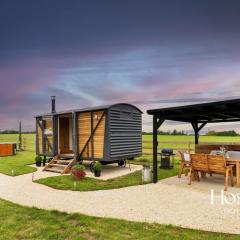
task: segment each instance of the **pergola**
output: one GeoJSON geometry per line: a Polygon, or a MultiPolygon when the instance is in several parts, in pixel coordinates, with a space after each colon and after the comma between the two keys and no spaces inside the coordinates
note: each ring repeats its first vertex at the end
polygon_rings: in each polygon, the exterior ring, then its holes
{"type": "Polygon", "coordinates": [[[153,115],[153,181],[155,184],[158,180],[157,175],[158,168],[157,155],[158,145],[157,134],[158,130],[163,123],[167,120],[189,123],[192,125],[195,135],[195,144],[198,144],[199,134],[200,130],[207,124],[210,123],[233,122],[240,121],[240,99],[232,99],[234,100],[229,100],[214,102],[204,103],[200,104],[188,105],[175,107],[147,110],[147,114],[153,115]]]}

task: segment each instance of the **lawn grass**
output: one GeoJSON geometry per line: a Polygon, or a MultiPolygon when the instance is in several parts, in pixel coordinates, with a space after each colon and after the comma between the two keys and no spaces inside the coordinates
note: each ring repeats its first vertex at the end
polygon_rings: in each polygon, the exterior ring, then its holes
{"type": "MultiPolygon", "coordinates": [[[[26,149],[25,151],[17,152],[17,155],[5,157],[1,157],[0,160],[0,172],[5,174],[8,175],[13,175],[15,176],[33,172],[37,169],[26,165],[32,164],[34,163],[35,151],[35,142],[34,144],[35,135],[33,134],[25,134],[24,133],[23,138],[25,138],[26,145],[26,149]]],[[[18,135],[16,134],[0,134],[0,142],[17,142],[18,140],[18,135]]]]}
{"type": "MultiPolygon", "coordinates": [[[[106,180],[100,180],[87,177],[81,180],[76,182],[76,186],[74,186],[74,181],[73,176],[68,175],[45,178],[37,180],[35,182],[46,185],[53,188],[58,189],[66,190],[87,191],[103,190],[120,188],[137,185],[141,185],[142,183],[142,176],[141,171],[136,171],[136,172],[126,175],[112,179],[106,180]]],[[[178,165],[177,165],[172,169],[159,169],[158,174],[158,178],[159,180],[177,175],[178,169],[178,165]]]]}
{"type": "Polygon", "coordinates": [[[68,214],[63,212],[42,210],[34,208],[25,207],[0,199],[0,240],[26,239],[47,240],[62,240],[60,239],[77,240],[85,239],[94,240],[118,240],[122,239],[133,240],[137,239],[142,240],[176,240],[174,239],[195,240],[205,239],[214,240],[236,240],[240,238],[235,235],[216,233],[187,229],[165,225],[146,223],[140,223],[114,219],[108,218],[104,218],[92,217],[80,214],[68,214]]]}
{"type": "Polygon", "coordinates": [[[20,175],[33,172],[36,171],[36,168],[29,166],[26,165],[33,164],[34,162],[34,154],[33,156],[32,152],[24,151],[22,152],[17,152],[19,153],[15,156],[7,157],[0,158],[0,172],[7,175],[14,176],[20,175]]]}

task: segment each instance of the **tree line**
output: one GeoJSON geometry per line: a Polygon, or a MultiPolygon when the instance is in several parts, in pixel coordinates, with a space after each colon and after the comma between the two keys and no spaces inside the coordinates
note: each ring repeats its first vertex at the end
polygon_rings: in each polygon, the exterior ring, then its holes
{"type": "Polygon", "coordinates": [[[240,136],[240,134],[238,134],[235,130],[231,130],[229,131],[218,131],[220,132],[213,131],[209,131],[205,134],[208,136],[240,136]]]}
{"type": "MultiPolygon", "coordinates": [[[[19,134],[19,131],[15,130],[0,130],[0,134],[19,134]]],[[[22,131],[22,134],[31,134],[35,133],[35,131],[22,131]]]]}
{"type": "MultiPolygon", "coordinates": [[[[183,131],[179,131],[175,129],[172,131],[163,131],[159,130],[158,133],[160,135],[189,135],[183,131]]],[[[154,133],[150,132],[144,132],[143,130],[142,134],[145,135],[151,135],[154,133]]]]}
{"type": "MultiPolygon", "coordinates": [[[[231,130],[227,131],[209,131],[204,135],[209,136],[240,136],[239,132],[238,134],[235,130],[231,130]]],[[[192,135],[194,134],[189,134],[183,131],[178,131],[175,129],[172,131],[158,131],[158,134],[161,135],[192,135]]],[[[142,132],[143,135],[151,135],[154,133],[150,132],[142,132]]]]}

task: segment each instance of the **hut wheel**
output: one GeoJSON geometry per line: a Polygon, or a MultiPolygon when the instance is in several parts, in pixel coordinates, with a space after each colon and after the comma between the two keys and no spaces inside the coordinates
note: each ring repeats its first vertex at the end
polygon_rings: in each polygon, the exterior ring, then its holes
{"type": "Polygon", "coordinates": [[[83,164],[83,159],[79,156],[77,156],[77,160],[79,164],[83,164]]]}
{"type": "Polygon", "coordinates": [[[93,172],[93,168],[95,163],[95,161],[93,161],[91,162],[89,168],[90,166],[90,171],[93,172]]]}
{"type": "Polygon", "coordinates": [[[121,166],[126,167],[126,160],[119,160],[118,162],[118,166],[121,166]]]}

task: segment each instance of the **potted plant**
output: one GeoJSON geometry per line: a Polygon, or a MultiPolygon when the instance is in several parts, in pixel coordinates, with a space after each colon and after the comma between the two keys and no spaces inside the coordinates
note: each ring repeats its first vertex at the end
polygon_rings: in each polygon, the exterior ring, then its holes
{"type": "Polygon", "coordinates": [[[44,167],[46,164],[46,158],[43,158],[42,162],[44,167]]]}
{"type": "Polygon", "coordinates": [[[84,166],[79,164],[77,164],[73,166],[71,170],[72,175],[75,177],[75,180],[79,180],[85,177],[86,175],[85,169],[86,170],[84,166]]]}
{"type": "Polygon", "coordinates": [[[41,167],[42,160],[41,156],[36,156],[35,158],[35,162],[37,167],[41,167]]]}
{"type": "Polygon", "coordinates": [[[93,166],[94,176],[96,177],[100,177],[102,169],[102,165],[98,160],[93,166]]]}

